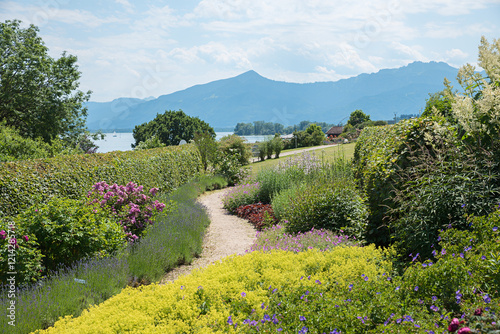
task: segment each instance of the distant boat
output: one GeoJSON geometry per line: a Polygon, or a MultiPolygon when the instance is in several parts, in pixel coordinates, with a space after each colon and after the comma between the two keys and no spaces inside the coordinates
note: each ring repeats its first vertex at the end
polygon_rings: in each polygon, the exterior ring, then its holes
{"type": "Polygon", "coordinates": [[[115,137],[117,137],[117,135],[116,131],[115,131],[112,136],[115,137]]]}

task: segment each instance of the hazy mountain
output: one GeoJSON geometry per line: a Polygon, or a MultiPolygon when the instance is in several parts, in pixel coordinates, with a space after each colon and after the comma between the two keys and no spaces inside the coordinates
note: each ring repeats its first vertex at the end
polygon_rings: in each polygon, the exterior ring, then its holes
{"type": "Polygon", "coordinates": [[[407,66],[395,69],[385,69],[373,74],[364,74],[334,82],[323,82],[300,84],[275,81],[263,77],[254,71],[249,71],[235,77],[194,86],[187,89],[153,99],[144,99],[120,98],[107,103],[87,102],[88,114],[87,124],[90,129],[109,129],[130,128],[153,119],[157,113],[162,113],[166,110],[182,110],[190,116],[196,116],[215,127],[233,127],[239,122],[251,122],[259,120],[277,122],[287,125],[295,124],[303,120],[320,121],[331,123],[345,122],[350,113],[356,109],[361,109],[375,120],[386,120],[393,119],[395,114],[416,114],[422,111],[429,94],[443,89],[443,78],[448,78],[454,86],[458,86],[455,79],[458,70],[442,62],[414,62],[407,66]]]}

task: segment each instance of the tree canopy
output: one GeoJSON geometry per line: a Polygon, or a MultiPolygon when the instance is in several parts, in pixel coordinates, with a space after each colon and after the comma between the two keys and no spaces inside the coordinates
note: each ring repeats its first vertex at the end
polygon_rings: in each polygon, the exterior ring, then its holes
{"type": "Polygon", "coordinates": [[[49,56],[48,50],[43,41],[38,35],[39,29],[32,24],[27,28],[21,28],[19,20],[0,22],[0,121],[4,121],[6,125],[15,128],[23,137],[35,139],[40,138],[49,143],[57,137],[76,145],[86,130],[85,126],[87,111],[83,104],[89,99],[91,91],[84,93],[78,90],[81,73],[78,69],[76,56],[67,55],[64,51],[59,59],[55,59],[49,56]]]}
{"type": "Polygon", "coordinates": [[[194,139],[196,133],[202,133],[206,132],[215,139],[215,131],[209,124],[201,120],[197,117],[192,117],[187,115],[181,110],[177,111],[166,111],[162,114],[158,114],[154,119],[148,122],[135,126],[133,134],[136,143],[131,146],[135,147],[141,142],[145,141],[154,136],[157,136],[161,142],[168,146],[179,144],[182,139],[188,142],[194,139]]]}
{"type": "Polygon", "coordinates": [[[357,109],[350,114],[350,117],[347,123],[355,127],[359,124],[363,123],[370,120],[370,116],[366,114],[361,110],[357,109]]]}

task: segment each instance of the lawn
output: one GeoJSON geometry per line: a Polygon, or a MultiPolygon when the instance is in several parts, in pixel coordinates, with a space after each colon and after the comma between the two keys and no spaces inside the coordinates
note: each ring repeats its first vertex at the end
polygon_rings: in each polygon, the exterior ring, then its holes
{"type": "MultiPolygon", "coordinates": [[[[338,145],[324,146],[324,148],[319,149],[310,151],[310,153],[327,160],[331,160],[338,156],[339,154],[343,154],[347,159],[351,159],[354,155],[354,151],[355,143],[350,143],[348,144],[338,145]]],[[[260,170],[276,165],[280,162],[290,157],[291,155],[286,156],[282,156],[278,159],[267,159],[269,160],[255,162],[249,165],[251,169],[251,176],[255,177],[260,170]]],[[[281,154],[291,152],[295,152],[294,156],[303,152],[305,148],[299,148],[295,149],[286,150],[282,151],[281,154]]]]}

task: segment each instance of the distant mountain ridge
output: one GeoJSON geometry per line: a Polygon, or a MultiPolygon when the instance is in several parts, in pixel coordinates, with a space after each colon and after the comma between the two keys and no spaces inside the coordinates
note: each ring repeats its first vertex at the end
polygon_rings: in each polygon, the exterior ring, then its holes
{"type": "Polygon", "coordinates": [[[331,123],[345,122],[350,113],[360,108],[374,120],[386,120],[393,119],[395,114],[417,114],[422,111],[429,94],[442,90],[445,76],[457,88],[456,75],[459,70],[443,62],[415,62],[397,69],[384,69],[372,74],[361,74],[354,77],[333,82],[293,83],[274,81],[263,77],[254,71],[249,71],[235,77],[198,85],[154,99],[119,98],[109,102],[90,102],[86,104],[88,111],[87,125],[89,129],[121,129],[131,128],[153,119],[157,113],[162,113],[166,110],[183,110],[187,115],[199,117],[214,127],[233,127],[240,122],[250,123],[256,121],[277,122],[286,126],[296,124],[303,120],[320,121],[331,123]]]}

